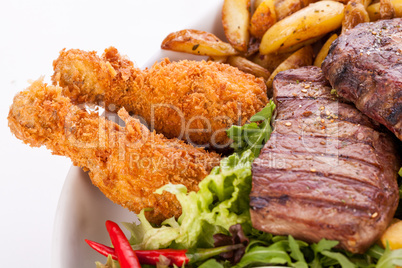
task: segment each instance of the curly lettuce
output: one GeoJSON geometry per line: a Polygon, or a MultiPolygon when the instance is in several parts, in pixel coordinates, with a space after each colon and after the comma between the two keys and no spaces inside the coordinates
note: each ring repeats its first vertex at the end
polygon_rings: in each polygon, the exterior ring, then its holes
{"type": "Polygon", "coordinates": [[[124,223],[125,227],[129,229],[132,235],[130,241],[134,249],[155,249],[168,247],[175,248],[183,248],[188,249],[213,247],[213,235],[217,233],[227,233],[230,226],[237,224],[241,224],[244,230],[250,230],[251,226],[249,210],[249,195],[251,188],[251,164],[254,158],[253,154],[249,149],[240,156],[235,154],[221,160],[220,166],[214,168],[211,172],[199,185],[199,191],[187,193],[187,189],[182,185],[178,185],[168,184],[156,191],[160,194],[165,191],[175,194],[182,207],[182,214],[177,221],[173,218],[167,220],[163,222],[161,227],[155,228],[146,220],[143,210],[138,216],[139,220],[142,221],[140,225],[124,223]]]}

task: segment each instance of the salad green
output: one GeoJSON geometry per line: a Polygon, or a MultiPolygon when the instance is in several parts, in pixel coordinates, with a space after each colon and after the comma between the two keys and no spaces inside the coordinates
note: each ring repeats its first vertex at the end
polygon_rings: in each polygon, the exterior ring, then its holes
{"type": "Polygon", "coordinates": [[[251,230],[251,225],[250,220],[248,195],[251,189],[251,164],[254,157],[251,151],[246,151],[240,156],[234,154],[222,160],[219,166],[214,168],[211,172],[199,185],[199,191],[187,193],[185,186],[168,184],[157,191],[159,193],[166,191],[176,195],[182,207],[182,214],[176,221],[173,217],[163,222],[161,227],[155,228],[146,220],[143,210],[138,216],[141,223],[140,225],[125,223],[123,224],[132,234],[130,241],[134,249],[153,249],[169,247],[180,249],[208,248],[214,246],[213,235],[217,233],[228,233],[229,227],[236,224],[241,224],[244,230],[251,230]]]}
{"type": "MultiPolygon", "coordinates": [[[[251,123],[241,127],[235,126],[226,131],[230,138],[234,140],[233,146],[235,153],[221,160],[220,166],[214,168],[211,172],[199,185],[200,191],[187,193],[187,189],[181,185],[167,185],[156,191],[160,193],[166,191],[176,195],[182,207],[182,214],[177,220],[173,218],[164,221],[161,226],[153,226],[146,219],[143,211],[137,216],[142,224],[128,223],[123,224],[131,233],[130,242],[134,250],[167,248],[195,250],[201,248],[209,248],[214,247],[214,235],[222,233],[229,236],[229,228],[234,225],[240,224],[249,241],[241,260],[234,264],[224,259],[210,259],[202,263],[196,263],[191,267],[210,268],[222,268],[233,267],[237,268],[273,265],[283,265],[287,267],[306,268],[343,267],[341,268],[374,267],[382,268],[389,267],[402,266],[402,249],[392,251],[388,248],[384,249],[375,244],[364,254],[354,254],[334,248],[339,242],[323,239],[317,243],[311,244],[295,239],[291,236],[274,236],[252,228],[249,210],[249,198],[252,176],[251,169],[254,158],[258,156],[263,145],[270,137],[272,131],[271,122],[276,105],[271,101],[263,110],[251,118],[251,123]]],[[[117,262],[109,256],[105,265],[97,263],[97,268],[112,268],[119,267],[117,262]]],[[[160,267],[165,267],[162,260],[160,267]]],[[[401,176],[402,169],[398,172],[401,176]]]]}
{"type": "Polygon", "coordinates": [[[259,112],[250,118],[251,123],[240,126],[233,126],[227,130],[227,134],[233,141],[230,148],[233,148],[237,154],[240,154],[247,150],[251,150],[257,158],[264,144],[269,140],[272,130],[271,124],[275,117],[273,116],[276,106],[272,100],[259,112]]]}

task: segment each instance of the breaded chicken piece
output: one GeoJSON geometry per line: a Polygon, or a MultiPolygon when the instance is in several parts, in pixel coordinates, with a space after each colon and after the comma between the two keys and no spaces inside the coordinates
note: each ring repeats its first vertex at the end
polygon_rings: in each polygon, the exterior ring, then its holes
{"type": "Polygon", "coordinates": [[[181,215],[181,207],[175,196],[166,192],[162,195],[154,194],[155,190],[168,183],[185,185],[189,191],[197,191],[199,182],[208,175],[213,166],[219,164],[220,156],[215,153],[209,153],[202,149],[194,147],[176,139],[167,139],[162,135],[151,132],[135,118],[130,117],[123,107],[118,113],[119,117],[125,122],[125,128],[106,119],[94,112],[90,113],[72,104],[69,98],[62,96],[62,88],[55,86],[49,86],[38,80],[31,85],[28,89],[17,94],[10,109],[8,117],[9,127],[17,138],[34,147],[46,146],[53,154],[67,156],[77,165],[88,171],[92,182],[111,200],[137,213],[144,208],[154,208],[146,215],[151,222],[159,223],[165,219],[181,215]]]}
{"type": "Polygon", "coordinates": [[[102,57],[97,56],[96,52],[87,52],[75,49],[61,51],[59,57],[53,64],[55,73],[52,78],[53,82],[64,88],[63,93],[75,102],[81,103],[86,102],[102,104],[109,110],[113,111],[122,107],[128,111],[145,119],[149,126],[169,138],[178,138],[207,148],[222,149],[227,148],[231,142],[224,131],[232,125],[243,125],[253,115],[262,109],[268,101],[265,83],[262,79],[245,73],[230,65],[203,61],[187,61],[171,62],[167,59],[155,64],[151,68],[143,70],[134,67],[132,62],[118,53],[117,49],[112,47],[105,50],[102,57]]]}

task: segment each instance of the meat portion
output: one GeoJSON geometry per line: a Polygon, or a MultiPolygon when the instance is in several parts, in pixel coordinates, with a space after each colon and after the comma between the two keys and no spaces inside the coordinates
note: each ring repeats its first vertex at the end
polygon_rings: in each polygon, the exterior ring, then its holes
{"type": "Polygon", "coordinates": [[[341,35],[337,40],[333,42],[328,55],[322,65],[323,72],[332,85],[337,91],[339,95],[353,102],[359,110],[371,118],[384,125],[396,135],[402,141],[402,18],[396,18],[391,20],[383,20],[373,23],[367,23],[361,24],[341,35]]]}
{"type": "Polygon", "coordinates": [[[332,94],[330,86],[318,67],[305,67],[279,73],[274,80],[274,98],[277,105],[277,116],[274,130],[259,156],[253,164],[253,184],[250,199],[252,225],[257,229],[278,235],[290,235],[309,242],[317,242],[323,238],[340,241],[340,247],[355,253],[363,253],[372,243],[376,241],[393,218],[399,200],[397,180],[398,162],[396,143],[393,134],[377,131],[377,124],[357,110],[353,105],[348,103],[332,94]]]}
{"type": "Polygon", "coordinates": [[[220,156],[214,153],[209,153],[202,149],[194,147],[176,139],[169,139],[150,131],[136,119],[130,117],[124,109],[119,110],[119,116],[126,123],[123,127],[100,116],[96,113],[89,113],[72,104],[69,98],[61,96],[62,88],[47,85],[37,80],[26,90],[16,95],[10,109],[8,120],[10,129],[15,136],[24,142],[36,147],[45,146],[55,154],[69,157],[75,165],[79,166],[88,171],[92,182],[112,201],[137,213],[146,207],[154,210],[146,212],[147,218],[154,223],[159,223],[168,218],[174,216],[178,217],[181,213],[180,204],[174,195],[165,192],[162,196],[153,192],[167,183],[177,184],[184,184],[189,191],[197,191],[199,182],[206,177],[214,166],[219,164],[220,156]]]}
{"type": "Polygon", "coordinates": [[[88,102],[102,104],[107,110],[116,111],[123,106],[128,112],[144,118],[149,126],[169,138],[179,138],[189,143],[225,151],[231,142],[227,136],[225,130],[234,124],[242,125],[253,115],[262,109],[268,101],[265,83],[262,79],[242,72],[231,66],[214,62],[196,61],[187,61],[171,62],[167,59],[145,70],[135,68],[133,62],[121,56],[114,47],[106,49],[102,57],[97,56],[95,52],[88,52],[76,49],[65,51],[61,51],[58,59],[54,61],[54,70],[53,81],[64,88],[63,94],[78,103],[88,102]]]}

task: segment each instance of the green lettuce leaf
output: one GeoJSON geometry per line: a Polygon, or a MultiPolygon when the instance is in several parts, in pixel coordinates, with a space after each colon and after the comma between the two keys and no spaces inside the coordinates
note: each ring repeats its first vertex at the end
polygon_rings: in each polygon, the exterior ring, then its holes
{"type": "MultiPolygon", "coordinates": [[[[289,235],[288,239],[289,243],[289,246],[291,251],[290,255],[293,259],[297,261],[297,262],[292,265],[293,267],[302,268],[308,268],[308,265],[303,254],[300,249],[300,246],[293,237],[289,235]]],[[[307,242],[304,246],[305,247],[309,246],[308,245],[307,242]]]]}
{"type": "Polygon", "coordinates": [[[402,249],[394,250],[390,250],[388,244],[387,245],[387,246],[383,253],[376,266],[376,268],[386,268],[391,267],[402,266],[402,249]]]}
{"type": "Polygon", "coordinates": [[[292,262],[290,257],[288,253],[288,245],[287,241],[283,240],[274,243],[268,246],[262,246],[254,243],[254,246],[247,248],[246,252],[240,262],[233,267],[240,268],[247,267],[251,265],[255,266],[265,264],[288,264],[292,262]]]}
{"type": "Polygon", "coordinates": [[[168,247],[189,249],[213,247],[213,235],[217,233],[227,233],[230,226],[237,224],[241,224],[245,233],[250,232],[251,228],[251,224],[249,210],[249,195],[251,188],[251,166],[254,156],[250,150],[246,150],[241,156],[234,154],[226,158],[222,159],[219,167],[215,167],[212,171],[199,185],[199,191],[187,193],[187,189],[182,185],[167,184],[155,192],[160,194],[165,191],[175,194],[182,207],[182,214],[177,221],[174,219],[170,219],[162,223],[162,227],[154,228],[146,219],[143,210],[138,216],[141,223],[139,226],[134,223],[124,223],[125,227],[130,230],[132,236],[130,239],[134,249],[155,249],[168,247]]]}
{"type": "Polygon", "coordinates": [[[179,229],[177,224],[173,224],[173,227],[168,224],[172,222],[175,222],[175,219],[170,219],[166,220],[160,228],[154,228],[147,220],[144,214],[144,209],[137,216],[141,223],[142,224],[137,225],[136,223],[121,223],[131,232],[131,237],[129,241],[132,246],[134,250],[148,249],[152,249],[165,248],[170,246],[171,242],[175,240],[179,235],[179,229]]]}
{"type": "Polygon", "coordinates": [[[260,152],[264,145],[269,139],[272,132],[271,122],[273,121],[273,113],[276,107],[273,101],[272,100],[259,112],[250,118],[250,123],[242,126],[238,126],[232,125],[227,131],[227,136],[233,140],[231,147],[239,154],[240,154],[247,150],[251,150],[255,157],[258,157],[260,152]]]}
{"type": "Polygon", "coordinates": [[[357,266],[351,262],[344,254],[337,252],[326,251],[328,250],[322,252],[323,255],[335,260],[340,264],[342,268],[354,268],[357,266]]]}

